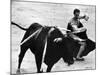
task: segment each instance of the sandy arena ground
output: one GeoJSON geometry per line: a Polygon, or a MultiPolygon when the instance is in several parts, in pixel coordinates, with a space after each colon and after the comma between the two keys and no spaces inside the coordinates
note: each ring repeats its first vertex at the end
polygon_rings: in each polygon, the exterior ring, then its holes
{"type": "MultiPolygon", "coordinates": [[[[54,26],[58,26],[66,28],[67,26],[68,21],[73,17],[73,11],[75,8],[79,8],[81,11],[81,15],[86,14],[89,16],[89,20],[87,22],[83,20],[81,20],[81,21],[87,29],[88,31],[87,30],[88,37],[94,41],[95,41],[95,7],[93,6],[74,5],[62,4],[54,4],[44,3],[28,2],[19,2],[13,1],[12,4],[12,21],[13,21],[21,26],[26,28],[30,26],[30,24],[37,22],[43,25],[54,26]]],[[[95,69],[95,50],[94,50],[85,57],[85,61],[82,62],[76,61],[75,62],[73,65],[69,66],[68,67],[66,63],[64,63],[63,59],[61,59],[53,66],[52,71],[60,71],[77,70],[82,70],[91,69],[95,69]]],[[[25,31],[22,30],[15,26],[11,25],[11,36],[12,34],[11,41],[12,39],[11,51],[12,55],[11,60],[11,73],[14,74],[16,73],[18,62],[18,55],[20,51],[20,42],[22,38],[24,35],[25,31]]],[[[35,62],[34,55],[28,50],[23,60],[21,68],[21,73],[35,73],[37,71],[35,62]]],[[[44,69],[46,68],[45,66],[44,69]]]]}

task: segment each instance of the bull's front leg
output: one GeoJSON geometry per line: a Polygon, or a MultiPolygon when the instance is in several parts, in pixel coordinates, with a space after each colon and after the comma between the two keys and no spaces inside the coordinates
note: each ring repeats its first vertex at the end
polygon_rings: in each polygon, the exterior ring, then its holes
{"type": "Polygon", "coordinates": [[[48,65],[46,72],[50,72],[53,66],[53,64],[49,64],[51,65],[48,65]]]}

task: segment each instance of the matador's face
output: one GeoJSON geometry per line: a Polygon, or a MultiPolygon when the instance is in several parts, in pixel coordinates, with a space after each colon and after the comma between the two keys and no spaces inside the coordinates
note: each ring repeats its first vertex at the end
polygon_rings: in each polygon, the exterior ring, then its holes
{"type": "Polygon", "coordinates": [[[74,15],[75,18],[78,18],[80,14],[80,12],[76,12],[74,15]]]}

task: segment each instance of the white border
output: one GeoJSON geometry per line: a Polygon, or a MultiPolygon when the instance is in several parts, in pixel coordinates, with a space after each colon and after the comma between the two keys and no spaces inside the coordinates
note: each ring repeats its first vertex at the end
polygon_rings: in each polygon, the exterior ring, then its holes
{"type": "MultiPolygon", "coordinates": [[[[0,36],[1,34],[0,39],[0,75],[9,75],[10,73],[10,0],[0,0],[0,36]]],[[[99,0],[30,0],[31,1],[38,1],[49,2],[64,3],[79,4],[96,5],[96,12],[97,10],[96,15],[97,15],[96,18],[96,33],[97,31],[96,36],[97,34],[96,39],[97,46],[96,51],[97,62],[96,65],[96,70],[92,70],[80,71],[75,71],[63,72],[49,73],[37,74],[40,75],[67,75],[65,74],[70,75],[68,74],[73,75],[81,75],[79,74],[84,75],[88,75],[86,74],[93,75],[97,75],[99,74],[100,66],[100,57],[99,59],[100,55],[100,51],[99,49],[100,41],[99,43],[100,39],[100,32],[99,34],[100,27],[99,29],[100,23],[100,16],[99,18],[100,14],[100,5],[99,0]]],[[[36,74],[29,74],[32,75],[38,75],[36,74]]],[[[28,0],[26,0],[28,1],[30,1],[28,0]]]]}

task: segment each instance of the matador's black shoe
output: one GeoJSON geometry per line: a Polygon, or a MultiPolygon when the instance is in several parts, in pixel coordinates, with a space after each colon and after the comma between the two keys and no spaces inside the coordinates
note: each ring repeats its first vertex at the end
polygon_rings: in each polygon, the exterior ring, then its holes
{"type": "Polygon", "coordinates": [[[76,58],[76,61],[84,61],[86,59],[82,58],[76,58]]]}

